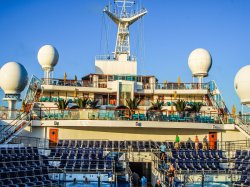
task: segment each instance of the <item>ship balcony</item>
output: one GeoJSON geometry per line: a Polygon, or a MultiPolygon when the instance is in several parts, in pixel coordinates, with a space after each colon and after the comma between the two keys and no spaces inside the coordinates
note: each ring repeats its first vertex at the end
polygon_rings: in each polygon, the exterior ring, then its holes
{"type": "Polygon", "coordinates": [[[174,122],[191,123],[222,124],[222,119],[224,124],[234,124],[234,117],[230,116],[221,115],[217,113],[199,112],[201,113],[187,112],[180,112],[164,110],[159,111],[147,110],[139,110],[117,109],[74,109],[62,110],[55,108],[34,108],[32,112],[31,118],[34,120],[97,120],[124,121],[145,122],[143,121],[154,122],[174,122]]]}
{"type": "Polygon", "coordinates": [[[105,92],[106,93],[110,93],[115,92],[112,90],[112,86],[111,82],[107,81],[108,80],[101,82],[103,81],[99,81],[79,80],[73,80],[55,79],[42,79],[42,86],[44,91],[49,90],[60,91],[64,91],[75,92],[76,96],[78,92],[92,92],[101,93],[105,92]]]}
{"type": "Polygon", "coordinates": [[[209,88],[209,84],[207,83],[201,83],[203,84],[195,83],[179,83],[181,84],[175,83],[157,83],[153,84],[147,83],[142,83],[144,84],[137,83],[136,89],[137,87],[137,93],[148,93],[148,94],[153,92],[155,94],[168,94],[172,95],[179,94],[177,95],[183,94],[183,95],[187,94],[191,95],[195,95],[199,94],[204,95],[208,93],[209,88]]]}
{"type": "Polygon", "coordinates": [[[90,81],[76,80],[72,80],[56,79],[49,79],[43,78],[42,81],[42,85],[49,85],[62,86],[79,87],[90,87],[107,88],[107,82],[105,79],[105,82],[100,80],[101,81],[90,81]]]}
{"type": "Polygon", "coordinates": [[[129,81],[134,82],[135,86],[134,93],[137,94],[142,94],[171,95],[175,98],[175,95],[204,95],[208,94],[209,90],[209,83],[198,84],[200,83],[180,83],[182,84],[174,83],[166,83],[168,84],[160,83],[156,83],[152,84],[143,82],[141,82],[140,77],[132,76],[124,76],[114,75],[112,76],[106,76],[102,79],[99,75],[98,81],[93,81],[93,78],[87,78],[83,80],[77,80],[55,79],[42,79],[42,85],[44,91],[52,91],[50,90],[59,91],[67,91],[77,93],[83,92],[104,93],[117,93],[117,81],[129,81]]]}

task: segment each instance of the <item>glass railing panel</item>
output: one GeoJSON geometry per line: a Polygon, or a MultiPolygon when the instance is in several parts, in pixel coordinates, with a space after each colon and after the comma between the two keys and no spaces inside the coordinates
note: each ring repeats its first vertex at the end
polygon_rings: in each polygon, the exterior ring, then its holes
{"type": "Polygon", "coordinates": [[[179,83],[181,84],[175,83],[158,83],[156,84],[155,85],[155,89],[159,89],[174,90],[184,90],[201,89],[208,89],[209,87],[210,86],[206,83],[201,83],[203,84],[197,83],[179,83]]]}
{"type": "Polygon", "coordinates": [[[172,112],[165,110],[161,111],[157,111],[149,110],[150,111],[143,110],[139,110],[117,109],[75,109],[69,110],[47,109],[34,109],[32,113],[32,119],[55,120],[114,120],[122,120],[145,121],[150,121],[181,122],[204,123],[217,124],[221,123],[220,117],[224,119],[224,123],[234,123],[234,119],[230,116],[221,116],[217,114],[213,113],[208,113],[202,112],[204,113],[184,112],[172,112]]]}

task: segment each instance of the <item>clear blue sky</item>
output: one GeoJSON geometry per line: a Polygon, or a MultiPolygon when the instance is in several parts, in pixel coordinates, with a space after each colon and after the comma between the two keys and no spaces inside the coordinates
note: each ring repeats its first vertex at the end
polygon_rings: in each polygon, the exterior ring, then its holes
{"type": "MultiPolygon", "coordinates": [[[[143,3],[149,12],[141,22],[131,27],[131,37],[132,53],[139,56],[139,74],[145,74],[156,75],[161,83],[165,80],[176,81],[180,74],[182,82],[192,82],[192,76],[187,64],[188,55],[193,49],[201,47],[209,50],[213,58],[213,65],[208,77],[204,81],[215,80],[218,85],[229,108],[234,104],[240,109],[240,103],[233,86],[234,75],[243,66],[250,64],[250,1],[246,0],[139,0],[139,4],[143,3]],[[143,31],[143,35],[138,31],[143,31]]],[[[60,60],[55,69],[54,77],[63,77],[65,70],[72,79],[76,75],[80,77],[94,71],[94,59],[95,55],[109,51],[113,52],[116,33],[116,26],[107,17],[103,17],[102,9],[108,4],[109,0],[0,0],[0,66],[9,61],[18,61],[25,66],[30,76],[34,74],[42,78],[43,73],[37,61],[37,52],[42,45],[52,44],[59,50],[60,60]],[[109,30],[107,41],[105,35],[105,21],[109,30]],[[107,42],[110,49],[107,49],[107,42]]]]}

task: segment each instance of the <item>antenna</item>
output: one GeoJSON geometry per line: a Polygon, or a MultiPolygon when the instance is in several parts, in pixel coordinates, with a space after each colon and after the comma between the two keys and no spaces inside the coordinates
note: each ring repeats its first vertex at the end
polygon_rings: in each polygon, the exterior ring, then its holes
{"type": "Polygon", "coordinates": [[[129,26],[131,25],[146,14],[148,10],[144,9],[144,8],[138,11],[133,10],[133,7],[135,3],[135,1],[129,0],[114,0],[115,8],[114,12],[110,12],[110,5],[106,6],[104,10],[104,11],[118,26],[118,30],[117,34],[116,45],[114,54],[116,59],[126,59],[126,60],[130,58],[131,54],[130,49],[130,39],[129,26]],[[130,8],[130,12],[128,11],[130,8]]]}

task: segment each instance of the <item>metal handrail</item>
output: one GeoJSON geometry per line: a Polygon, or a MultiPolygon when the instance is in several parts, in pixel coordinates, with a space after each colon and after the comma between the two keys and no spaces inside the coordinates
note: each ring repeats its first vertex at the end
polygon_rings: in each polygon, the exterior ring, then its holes
{"type": "Polygon", "coordinates": [[[22,120],[22,118],[27,116],[27,113],[23,112],[24,113],[20,113],[22,114],[17,117],[7,125],[3,126],[5,127],[0,130],[0,135],[1,133],[2,135],[3,131],[6,131],[10,129],[14,126],[21,120],[22,120]],[[24,116],[22,115],[25,114],[24,116]],[[15,124],[12,124],[13,123],[15,124]]]}

